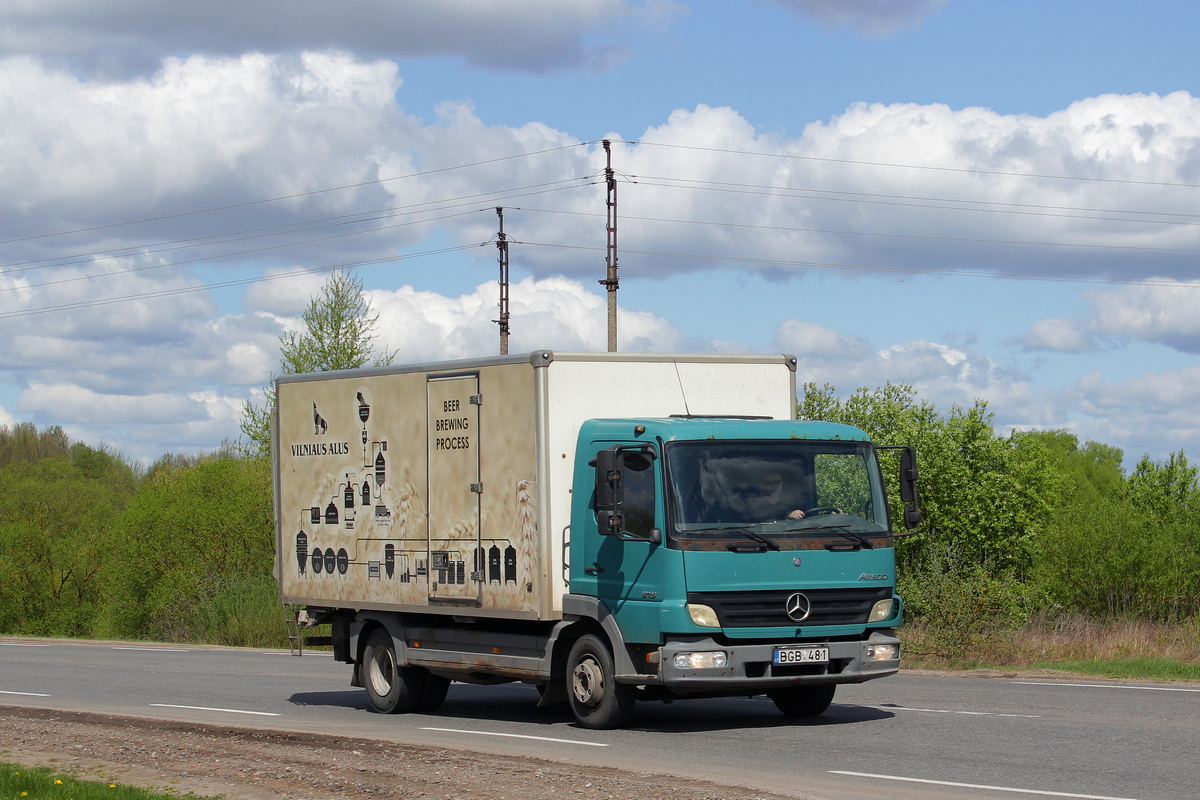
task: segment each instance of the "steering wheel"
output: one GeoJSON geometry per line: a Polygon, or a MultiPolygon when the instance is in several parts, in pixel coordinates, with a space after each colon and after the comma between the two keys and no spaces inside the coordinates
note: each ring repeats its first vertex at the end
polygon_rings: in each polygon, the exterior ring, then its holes
{"type": "Polygon", "coordinates": [[[832,514],[843,513],[839,508],[831,506],[818,506],[820,507],[815,507],[805,512],[805,516],[832,514]]]}

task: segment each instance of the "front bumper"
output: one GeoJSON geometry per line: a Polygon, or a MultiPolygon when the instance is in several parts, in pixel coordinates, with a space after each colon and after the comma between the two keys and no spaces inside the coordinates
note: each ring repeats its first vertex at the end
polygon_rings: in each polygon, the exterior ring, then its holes
{"type": "MultiPolygon", "coordinates": [[[[826,643],[818,640],[805,641],[803,645],[828,646],[830,659],[827,664],[777,665],[772,663],[775,649],[785,643],[722,645],[710,638],[668,642],[661,650],[660,672],[662,684],[674,694],[681,695],[718,693],[732,695],[766,691],[796,684],[824,684],[859,683],[894,674],[899,670],[900,641],[889,631],[872,631],[868,638],[860,641],[835,641],[826,643]],[[674,657],[678,652],[719,651],[726,653],[727,664],[721,668],[683,669],[674,666],[674,657]],[[868,648],[877,645],[895,645],[896,658],[884,660],[868,659],[868,648]]],[[[785,646],[795,646],[801,643],[788,642],[785,646]]]]}

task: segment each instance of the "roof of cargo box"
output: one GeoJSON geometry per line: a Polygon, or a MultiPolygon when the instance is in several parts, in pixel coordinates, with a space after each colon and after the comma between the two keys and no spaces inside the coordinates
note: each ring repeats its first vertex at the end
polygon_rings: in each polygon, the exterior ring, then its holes
{"type": "Polygon", "coordinates": [[[426,362],[323,372],[280,375],[275,378],[276,383],[285,383],[315,380],[325,380],[342,377],[473,369],[486,366],[527,363],[537,367],[546,366],[557,360],[561,361],[651,363],[754,364],[782,364],[795,371],[797,361],[795,356],[787,354],[747,355],[741,354],[683,353],[571,352],[543,349],[521,354],[493,356],[449,361],[426,362]]]}
{"type": "Polygon", "coordinates": [[[642,418],[614,419],[596,419],[585,422],[580,433],[590,439],[643,440],[651,441],[660,437],[663,441],[704,440],[792,440],[869,442],[868,434],[850,425],[820,421],[775,420],[737,416],[717,417],[674,416],[669,418],[650,419],[642,418]]]}

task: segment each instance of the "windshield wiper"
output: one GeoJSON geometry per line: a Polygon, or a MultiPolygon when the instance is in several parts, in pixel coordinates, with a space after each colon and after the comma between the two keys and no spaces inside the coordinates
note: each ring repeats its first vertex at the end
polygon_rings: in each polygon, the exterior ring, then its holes
{"type": "Polygon", "coordinates": [[[861,546],[867,549],[874,549],[874,544],[864,536],[846,529],[846,526],[840,526],[827,528],[842,537],[855,540],[861,544],[861,546]]]}
{"type": "Polygon", "coordinates": [[[797,532],[804,531],[812,533],[818,533],[830,531],[844,538],[855,540],[863,547],[867,549],[874,549],[874,545],[868,538],[848,529],[851,523],[847,522],[832,524],[825,524],[818,527],[804,526],[806,527],[793,526],[783,529],[783,532],[797,532]]]}
{"type": "Polygon", "coordinates": [[[717,526],[713,527],[708,527],[691,529],[696,532],[716,532],[731,531],[736,532],[748,538],[759,542],[765,545],[771,550],[778,551],[780,548],[778,544],[772,540],[768,538],[756,533],[746,526],[717,526]]]}

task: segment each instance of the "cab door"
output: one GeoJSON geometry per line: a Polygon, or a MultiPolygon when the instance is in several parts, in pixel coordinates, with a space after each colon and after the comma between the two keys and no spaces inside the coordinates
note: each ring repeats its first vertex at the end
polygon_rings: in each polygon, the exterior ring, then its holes
{"type": "MultiPolygon", "coordinates": [[[[662,530],[661,467],[657,458],[642,456],[638,458],[626,458],[620,473],[624,494],[624,529],[631,538],[602,533],[594,512],[594,500],[588,519],[584,520],[585,532],[582,550],[582,564],[579,588],[584,593],[594,593],[616,618],[628,642],[658,642],[660,638],[660,611],[663,598],[664,546],[646,540],[654,529],[662,530]]],[[[611,447],[611,443],[595,443],[594,452],[611,447]]],[[[643,447],[631,445],[629,453],[639,453],[643,447]]],[[[595,467],[590,468],[594,480],[595,467]]]]}

